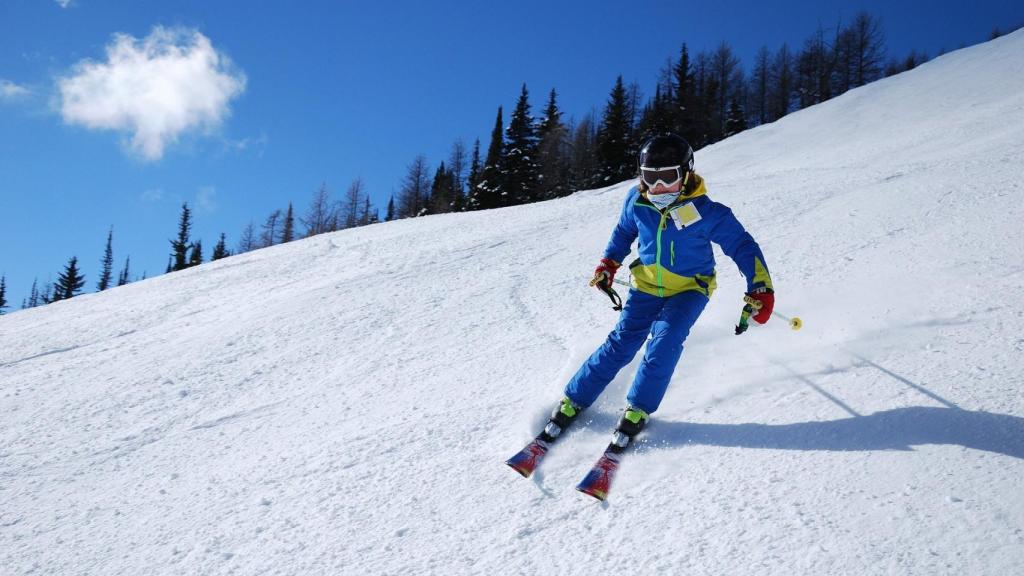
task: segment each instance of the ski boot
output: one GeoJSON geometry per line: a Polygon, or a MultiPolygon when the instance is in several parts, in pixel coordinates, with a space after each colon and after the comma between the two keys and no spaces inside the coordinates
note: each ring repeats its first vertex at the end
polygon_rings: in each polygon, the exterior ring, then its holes
{"type": "Polygon", "coordinates": [[[538,465],[550,447],[567,427],[577,418],[582,409],[566,397],[553,410],[547,423],[541,433],[522,450],[505,463],[525,477],[529,477],[538,465]]]}

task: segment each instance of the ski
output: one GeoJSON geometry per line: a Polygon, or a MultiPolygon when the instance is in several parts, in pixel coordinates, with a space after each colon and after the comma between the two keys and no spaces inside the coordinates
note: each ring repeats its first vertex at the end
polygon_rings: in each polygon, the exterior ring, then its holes
{"type": "Polygon", "coordinates": [[[615,431],[612,441],[607,447],[602,455],[580,483],[575,487],[578,491],[593,497],[602,502],[606,501],[612,483],[620,465],[622,456],[633,443],[635,438],[643,429],[649,417],[646,413],[638,409],[630,407],[626,410],[615,431]]]}
{"type": "Polygon", "coordinates": [[[506,461],[506,464],[526,478],[529,478],[546,454],[552,443],[546,441],[540,436],[538,436],[515,455],[506,461]]]}
{"type": "Polygon", "coordinates": [[[561,434],[577,417],[580,407],[576,405],[568,398],[563,398],[559,405],[554,409],[543,431],[520,451],[505,463],[525,477],[529,478],[553,444],[561,434]]]}
{"type": "Polygon", "coordinates": [[[612,452],[613,448],[619,448],[613,443],[602,455],[581,482],[576,486],[576,490],[593,497],[602,502],[606,500],[613,480],[621,461],[622,453],[612,452]]]}

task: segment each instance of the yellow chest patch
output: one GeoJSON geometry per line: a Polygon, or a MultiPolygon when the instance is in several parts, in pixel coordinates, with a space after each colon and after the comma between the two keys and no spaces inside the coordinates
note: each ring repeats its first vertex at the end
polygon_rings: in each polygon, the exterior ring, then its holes
{"type": "Polygon", "coordinates": [[[672,210],[671,215],[676,227],[680,230],[701,220],[701,215],[691,201],[672,210]]]}

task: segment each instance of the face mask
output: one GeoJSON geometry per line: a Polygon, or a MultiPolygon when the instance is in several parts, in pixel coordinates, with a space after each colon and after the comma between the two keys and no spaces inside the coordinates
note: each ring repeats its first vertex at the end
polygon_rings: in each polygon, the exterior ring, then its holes
{"type": "Polygon", "coordinates": [[[679,197],[679,192],[674,192],[658,194],[652,194],[648,192],[647,197],[654,205],[660,209],[663,209],[668,206],[679,197]]]}

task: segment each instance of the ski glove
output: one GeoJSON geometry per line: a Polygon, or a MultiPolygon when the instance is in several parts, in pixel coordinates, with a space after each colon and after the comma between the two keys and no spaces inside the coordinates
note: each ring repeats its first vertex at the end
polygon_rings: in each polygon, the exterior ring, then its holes
{"type": "Polygon", "coordinates": [[[606,282],[608,287],[612,285],[616,271],[620,268],[620,264],[608,258],[602,258],[598,267],[595,269],[594,276],[590,282],[590,286],[597,286],[601,283],[606,282]]]}
{"type": "Polygon", "coordinates": [[[766,323],[771,316],[774,305],[774,294],[772,290],[767,288],[760,288],[746,294],[744,300],[753,307],[756,313],[751,316],[757,323],[762,324],[766,323]]]}

